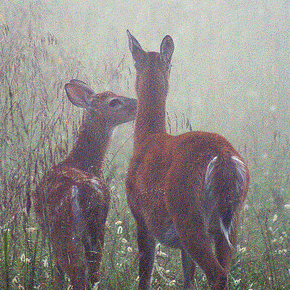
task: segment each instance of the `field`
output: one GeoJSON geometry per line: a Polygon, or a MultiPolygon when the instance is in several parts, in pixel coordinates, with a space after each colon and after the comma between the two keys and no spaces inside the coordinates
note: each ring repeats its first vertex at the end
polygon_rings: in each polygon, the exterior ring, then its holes
{"type": "MultiPolygon", "coordinates": [[[[0,260],[0,289],[52,289],[53,275],[53,258],[49,241],[40,231],[35,218],[31,194],[37,183],[49,168],[67,155],[76,137],[82,112],[69,103],[64,91],[64,84],[74,77],[89,83],[97,92],[108,90],[130,97],[134,96],[135,71],[127,45],[126,28],[130,29],[146,50],[157,50],[163,37],[168,33],[172,36],[176,44],[170,81],[171,85],[168,101],[167,131],[176,134],[192,130],[214,131],[227,137],[247,161],[251,176],[250,192],[241,215],[238,243],[230,274],[230,290],[271,290],[290,289],[290,102],[289,5],[287,1],[258,1],[254,4],[237,1],[186,1],[179,6],[172,0],[169,4],[153,1],[137,11],[138,18],[128,17],[134,14],[138,1],[112,9],[114,1],[86,1],[82,4],[72,0],[67,4],[60,1],[4,1],[0,5],[0,260]]],[[[105,175],[111,189],[111,205],[106,227],[105,247],[101,268],[101,281],[94,289],[136,289],[138,278],[138,254],[136,240],[135,222],[126,203],[125,184],[126,172],[132,151],[134,124],[130,123],[116,128],[104,167],[105,175]]],[[[158,245],[151,289],[182,289],[182,276],[180,252],[158,245]]],[[[196,277],[196,289],[208,289],[204,274],[198,269],[196,277]]]]}

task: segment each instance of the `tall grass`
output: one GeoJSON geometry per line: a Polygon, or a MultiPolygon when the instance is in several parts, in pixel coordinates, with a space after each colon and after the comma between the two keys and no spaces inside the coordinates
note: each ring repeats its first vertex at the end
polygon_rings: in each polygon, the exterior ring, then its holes
{"type": "MultiPolygon", "coordinates": [[[[52,289],[53,273],[53,259],[49,242],[39,229],[35,219],[30,197],[37,183],[46,171],[68,153],[76,136],[80,118],[79,111],[68,104],[63,91],[64,84],[72,78],[78,78],[93,83],[97,91],[107,87],[122,91],[133,91],[133,80],[125,57],[121,57],[115,62],[97,63],[93,64],[86,55],[75,53],[67,47],[67,43],[48,30],[45,23],[49,10],[42,2],[36,1],[27,6],[16,5],[0,26],[0,164],[0,289],[52,289]]],[[[249,129],[244,135],[246,140],[252,140],[247,144],[241,143],[241,151],[250,164],[251,176],[251,185],[249,197],[241,216],[239,237],[237,250],[232,263],[230,278],[231,289],[272,289],[290,289],[290,205],[289,184],[290,174],[288,133],[270,130],[265,143],[260,143],[255,126],[255,120],[251,119],[245,127],[249,129]]],[[[101,266],[101,280],[95,289],[135,289],[138,281],[138,252],[136,242],[135,224],[126,202],[124,181],[132,146],[133,125],[124,125],[117,129],[105,166],[106,176],[111,188],[111,206],[106,226],[106,232],[104,254],[101,266]]],[[[181,289],[182,283],[181,262],[178,251],[158,245],[152,285],[154,289],[181,289]]],[[[195,129],[187,117],[173,113],[168,115],[168,131],[174,134],[195,129]]],[[[207,289],[207,282],[202,272],[198,269],[196,277],[196,289],[207,289]]],[[[265,120],[273,119],[273,114],[263,114],[265,120]]],[[[200,123],[213,122],[210,114],[204,121],[200,123]]],[[[207,103],[211,101],[208,95],[207,103]]]]}

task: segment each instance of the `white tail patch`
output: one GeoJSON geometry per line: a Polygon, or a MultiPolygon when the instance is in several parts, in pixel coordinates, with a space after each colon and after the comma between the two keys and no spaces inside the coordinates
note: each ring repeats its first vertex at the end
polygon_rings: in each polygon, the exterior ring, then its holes
{"type": "Polygon", "coordinates": [[[243,185],[246,183],[247,174],[246,173],[246,167],[245,163],[236,156],[231,156],[231,158],[234,162],[237,170],[238,180],[239,190],[241,190],[243,185]]]}
{"type": "Polygon", "coordinates": [[[71,189],[72,210],[74,217],[74,226],[75,234],[73,238],[73,240],[77,240],[76,241],[80,238],[79,237],[84,230],[85,229],[85,225],[82,214],[82,210],[80,206],[79,199],[79,191],[77,186],[75,185],[73,185],[71,189]]]}
{"type": "MultiPolygon", "coordinates": [[[[216,157],[212,158],[207,167],[205,177],[205,181],[206,197],[204,202],[205,214],[205,218],[206,228],[210,227],[211,220],[212,216],[215,211],[219,211],[218,206],[219,201],[214,193],[214,186],[213,182],[215,173],[215,169],[218,158],[218,156],[214,156],[216,157]]],[[[243,193],[245,185],[247,181],[247,171],[245,163],[237,156],[231,156],[230,162],[232,162],[236,171],[237,176],[236,185],[234,190],[235,198],[239,198],[243,193]]],[[[225,226],[223,219],[219,213],[219,221],[218,219],[219,226],[230,248],[233,248],[232,244],[230,240],[231,230],[232,224],[236,214],[232,211],[229,222],[225,226]]]]}
{"type": "Polygon", "coordinates": [[[217,160],[217,156],[215,156],[209,163],[207,167],[206,173],[205,177],[206,187],[209,187],[211,185],[212,177],[212,172],[214,168],[215,164],[217,160]]]}
{"type": "Polygon", "coordinates": [[[231,224],[230,227],[227,229],[224,225],[222,220],[221,218],[219,219],[220,227],[223,233],[230,248],[232,248],[233,247],[231,241],[230,242],[230,238],[231,224]]]}
{"type": "Polygon", "coordinates": [[[71,193],[72,198],[72,202],[73,212],[76,213],[80,211],[80,206],[78,196],[79,192],[77,186],[73,185],[71,190],[72,194],[71,193]]]}
{"type": "Polygon", "coordinates": [[[205,225],[208,231],[210,225],[210,221],[212,216],[212,214],[217,207],[217,202],[214,197],[213,194],[212,190],[213,190],[212,186],[213,174],[213,170],[215,166],[215,164],[217,160],[217,156],[215,156],[209,163],[206,170],[205,179],[205,186],[206,194],[204,202],[204,208],[205,212],[204,216],[205,220],[205,225]]]}

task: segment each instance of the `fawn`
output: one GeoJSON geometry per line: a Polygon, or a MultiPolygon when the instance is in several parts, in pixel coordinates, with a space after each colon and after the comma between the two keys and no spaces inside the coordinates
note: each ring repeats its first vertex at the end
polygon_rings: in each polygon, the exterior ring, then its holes
{"type": "Polygon", "coordinates": [[[99,281],[99,269],[104,241],[105,223],[109,207],[110,197],[109,190],[102,176],[102,165],[114,127],[118,125],[135,119],[137,106],[137,100],[119,96],[111,92],[96,94],[91,88],[81,81],[72,79],[65,87],[68,98],[75,106],[86,109],[82,122],[79,135],[68,157],[53,167],[42,179],[33,195],[36,215],[43,231],[49,236],[56,262],[55,277],[55,289],[64,289],[64,272],[69,276],[74,289],[89,289],[95,283],[99,281]]]}
{"type": "Polygon", "coordinates": [[[129,48],[132,54],[136,70],[136,82],[135,86],[138,102],[137,114],[135,126],[134,149],[133,156],[130,163],[126,182],[128,203],[137,224],[137,238],[139,253],[139,289],[150,289],[150,281],[154,262],[156,240],[169,247],[181,249],[181,253],[184,276],[184,289],[194,289],[194,277],[196,262],[205,273],[211,289],[220,290],[228,290],[228,274],[234,246],[236,242],[239,211],[247,195],[249,182],[249,173],[246,165],[241,156],[225,138],[217,134],[197,131],[175,136],[166,133],[165,118],[165,110],[172,56],[174,49],[174,43],[170,36],[165,36],[160,47],[160,53],[154,52],[145,52],[137,40],[127,31],[129,42],[129,48]],[[213,239],[215,249],[214,253],[211,243],[213,239]]]}

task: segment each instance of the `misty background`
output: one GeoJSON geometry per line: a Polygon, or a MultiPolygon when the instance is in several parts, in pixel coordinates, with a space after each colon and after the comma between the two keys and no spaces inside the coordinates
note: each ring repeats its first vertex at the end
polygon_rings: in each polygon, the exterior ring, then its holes
{"type": "MultiPolygon", "coordinates": [[[[0,6],[0,26],[9,25],[9,36],[1,35],[1,42],[6,42],[21,31],[21,36],[33,39],[35,54],[41,45],[47,44],[54,60],[51,64],[43,62],[43,67],[49,75],[59,66],[65,66],[70,57],[82,64],[82,70],[72,69],[70,77],[77,77],[89,82],[98,92],[107,89],[129,96],[134,96],[134,79],[135,71],[129,50],[126,29],[130,30],[145,50],[159,50],[161,41],[166,34],[172,35],[175,45],[167,109],[169,113],[183,114],[190,119],[193,129],[215,131],[224,134],[239,146],[259,147],[270,142],[274,132],[287,133],[289,126],[289,1],[240,1],[236,0],[224,1],[144,1],[20,1],[12,1],[2,0],[0,6]],[[110,69],[113,73],[113,78],[109,73],[110,69]]],[[[15,45],[8,48],[13,59],[21,54],[21,46],[17,52],[15,45]]],[[[47,81],[55,82],[47,74],[47,81]]],[[[255,154],[263,154],[260,149],[255,154]]]]}

